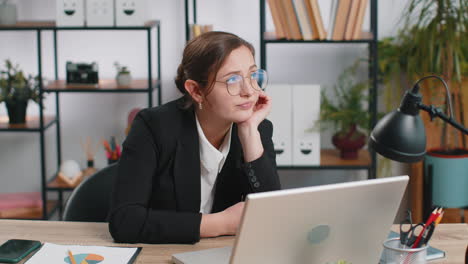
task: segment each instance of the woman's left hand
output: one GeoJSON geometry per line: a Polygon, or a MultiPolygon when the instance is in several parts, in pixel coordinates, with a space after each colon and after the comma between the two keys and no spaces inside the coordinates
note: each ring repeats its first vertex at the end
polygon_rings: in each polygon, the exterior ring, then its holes
{"type": "Polygon", "coordinates": [[[270,113],[272,105],[271,97],[268,96],[265,92],[261,91],[258,98],[257,102],[254,107],[252,116],[248,119],[245,121],[238,123],[239,128],[254,128],[256,129],[260,123],[264,120],[269,113],[270,113]]]}
{"type": "Polygon", "coordinates": [[[244,154],[244,158],[245,162],[250,162],[257,159],[262,155],[264,151],[260,136],[258,129],[258,125],[262,122],[271,111],[272,103],[271,98],[263,92],[260,92],[256,105],[254,106],[253,113],[251,117],[245,121],[237,123],[238,127],[238,135],[242,145],[244,154]]]}

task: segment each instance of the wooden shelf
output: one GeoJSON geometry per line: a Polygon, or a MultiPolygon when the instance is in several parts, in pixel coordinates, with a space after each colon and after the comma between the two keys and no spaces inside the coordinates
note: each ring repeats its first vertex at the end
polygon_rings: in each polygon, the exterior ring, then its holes
{"type": "Polygon", "coordinates": [[[15,24],[11,25],[0,25],[0,29],[15,29],[13,28],[20,29],[32,29],[30,28],[41,29],[51,28],[55,27],[55,22],[53,21],[49,21],[43,20],[45,21],[19,21],[15,24]]]}
{"type": "Polygon", "coordinates": [[[365,149],[361,149],[358,153],[358,158],[354,160],[341,159],[339,150],[335,149],[321,149],[321,160],[320,165],[312,166],[278,166],[278,169],[331,169],[369,169],[371,165],[371,159],[369,151],[365,149]]]}
{"type": "MultiPolygon", "coordinates": [[[[33,117],[27,116],[26,119],[26,123],[24,124],[9,124],[8,122],[9,120],[7,116],[0,116],[0,131],[7,132],[35,132],[40,131],[39,117],[37,116],[31,116],[33,117]]],[[[45,116],[43,120],[44,120],[44,130],[51,126],[52,124],[56,122],[56,118],[54,117],[49,116],[45,116]]]]}
{"type": "Polygon", "coordinates": [[[74,190],[84,179],[84,177],[82,176],[75,186],[71,186],[59,180],[57,176],[54,176],[47,184],[47,189],[50,190],[74,190]]]}
{"type": "Polygon", "coordinates": [[[98,171],[99,170],[91,170],[85,169],[80,177],[80,178],[76,183],[75,185],[71,186],[62,180],[57,177],[57,174],[54,175],[52,179],[48,181],[46,188],[50,191],[69,191],[73,190],[82,182],[87,178],[89,177],[98,171]]]}
{"type": "Polygon", "coordinates": [[[346,160],[341,158],[340,155],[340,151],[336,149],[322,149],[321,152],[321,166],[369,166],[371,163],[370,155],[368,150],[366,149],[361,149],[358,153],[358,158],[354,160],[346,160]]]}
{"type": "MultiPolygon", "coordinates": [[[[46,85],[43,92],[133,92],[149,92],[148,81],[149,80],[141,79],[132,80],[131,86],[119,86],[114,79],[104,79],[99,81],[98,85],[86,84],[67,84],[65,80],[59,80],[53,81],[46,85]]],[[[159,85],[159,81],[155,80],[153,83],[153,91],[157,89],[159,85]]]]}
{"type": "Polygon", "coordinates": [[[345,40],[333,40],[327,39],[321,40],[317,39],[313,40],[305,40],[281,39],[277,39],[274,33],[275,32],[265,32],[264,35],[264,39],[265,43],[319,43],[317,44],[324,43],[369,43],[378,40],[374,40],[371,32],[363,32],[363,38],[361,39],[345,40]]]}
{"type": "Polygon", "coordinates": [[[38,29],[45,30],[138,30],[151,28],[159,26],[160,22],[157,20],[153,20],[147,21],[144,25],[140,26],[94,26],[90,27],[84,26],[70,26],[72,27],[56,26],[55,21],[51,20],[38,20],[36,21],[19,21],[15,24],[11,25],[0,25],[0,30],[40,30],[38,29]]]}
{"type": "MultiPolygon", "coordinates": [[[[42,219],[42,208],[23,208],[25,209],[17,210],[19,211],[15,214],[1,215],[0,213],[0,218],[17,219],[42,219]]],[[[50,216],[52,212],[56,210],[58,203],[59,202],[51,200],[47,202],[47,211],[49,216],[50,216]]]]}

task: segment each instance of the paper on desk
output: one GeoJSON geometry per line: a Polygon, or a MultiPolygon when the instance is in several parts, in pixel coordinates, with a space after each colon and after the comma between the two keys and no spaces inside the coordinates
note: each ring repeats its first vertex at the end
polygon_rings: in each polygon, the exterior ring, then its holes
{"type": "Polygon", "coordinates": [[[133,256],[139,252],[139,248],[114,247],[94,246],[65,245],[61,245],[49,243],[44,243],[40,250],[33,255],[25,264],[71,264],[71,262],[68,253],[69,249],[72,253],[76,264],[125,264],[133,262],[133,256]]]}

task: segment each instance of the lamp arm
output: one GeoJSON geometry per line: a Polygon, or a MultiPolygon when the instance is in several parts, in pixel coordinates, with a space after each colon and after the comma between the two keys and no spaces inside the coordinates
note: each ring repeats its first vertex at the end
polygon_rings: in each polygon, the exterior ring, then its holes
{"type": "MultiPolygon", "coordinates": [[[[452,103],[450,94],[448,86],[446,82],[440,77],[436,75],[428,75],[430,76],[426,76],[418,80],[413,86],[412,92],[416,94],[419,92],[419,86],[418,84],[422,81],[431,78],[435,78],[439,80],[443,83],[444,86],[446,91],[447,101],[449,109],[450,118],[454,117],[453,112],[452,103]]],[[[432,116],[431,114],[431,118],[433,118],[432,116]]]]}
{"type": "Polygon", "coordinates": [[[432,105],[428,106],[421,103],[417,104],[418,108],[427,112],[428,112],[432,120],[436,117],[438,117],[450,124],[454,127],[461,131],[466,135],[468,135],[468,129],[466,128],[461,124],[457,122],[451,117],[449,117],[443,113],[440,109],[432,105]]]}

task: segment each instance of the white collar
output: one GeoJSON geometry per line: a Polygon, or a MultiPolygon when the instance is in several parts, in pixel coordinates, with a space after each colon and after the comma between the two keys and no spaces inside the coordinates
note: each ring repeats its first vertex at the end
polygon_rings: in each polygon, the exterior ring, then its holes
{"type": "Polygon", "coordinates": [[[215,170],[217,175],[221,171],[230,149],[232,129],[232,123],[228,132],[225,136],[223,141],[218,151],[207,139],[202,129],[197,116],[195,113],[197,129],[199,138],[200,160],[202,166],[204,166],[206,170],[211,171],[215,170]]]}

